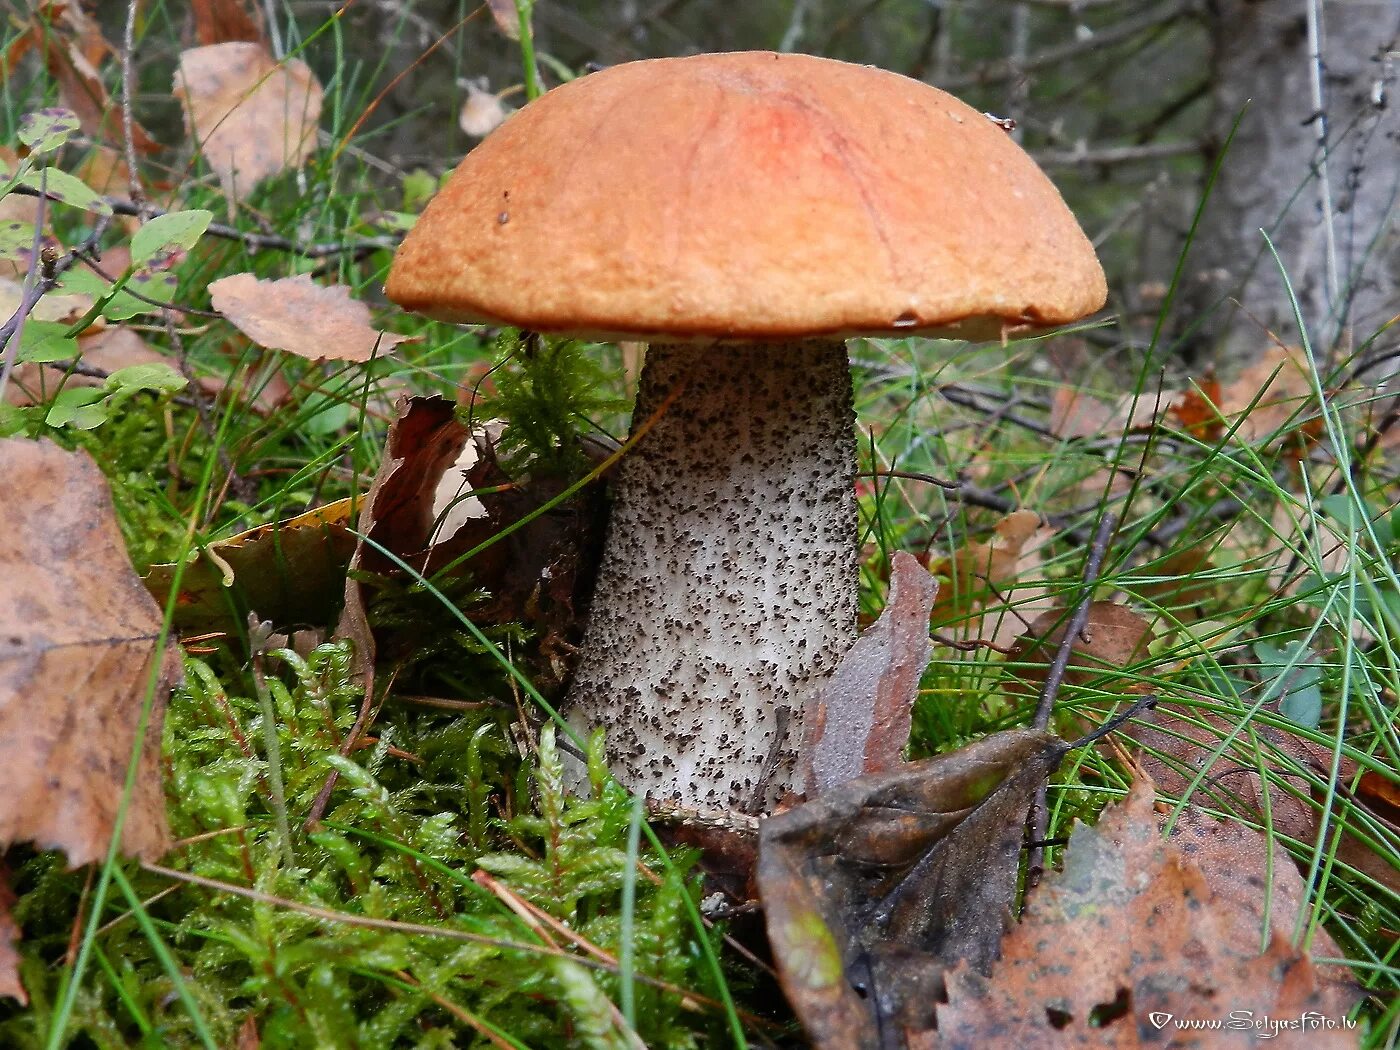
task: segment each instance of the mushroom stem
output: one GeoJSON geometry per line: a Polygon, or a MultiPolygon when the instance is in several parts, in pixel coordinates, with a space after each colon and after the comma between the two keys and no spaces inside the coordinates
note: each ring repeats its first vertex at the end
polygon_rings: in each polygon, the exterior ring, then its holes
{"type": "Polygon", "coordinates": [[[831,340],[731,346],[653,345],[648,352],[633,418],[646,420],[675,389],[679,394],[617,471],[609,532],[579,666],[570,694],[572,724],[583,730],[605,726],[614,772],[632,789],[681,804],[765,810],[790,787],[808,699],[856,637],[857,595],[854,412],[845,345],[831,340]]]}

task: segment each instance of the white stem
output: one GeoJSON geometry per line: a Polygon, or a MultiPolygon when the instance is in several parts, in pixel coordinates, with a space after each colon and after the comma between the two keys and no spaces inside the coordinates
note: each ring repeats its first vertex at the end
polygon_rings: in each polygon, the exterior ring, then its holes
{"type": "Polygon", "coordinates": [[[629,788],[686,805],[766,809],[789,788],[808,698],[855,639],[857,595],[854,420],[847,353],[840,342],[811,341],[782,345],[698,346],[658,345],[649,349],[633,419],[646,421],[674,390],[680,392],[618,470],[609,534],[584,642],[584,655],[570,694],[571,722],[584,731],[603,725],[614,770],[629,788]]]}

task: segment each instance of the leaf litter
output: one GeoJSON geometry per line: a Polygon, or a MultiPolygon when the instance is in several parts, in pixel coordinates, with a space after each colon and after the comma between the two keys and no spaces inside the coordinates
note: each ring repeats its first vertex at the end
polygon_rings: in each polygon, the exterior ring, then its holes
{"type": "MultiPolygon", "coordinates": [[[[86,452],[68,452],[48,441],[0,439],[0,473],[8,491],[25,497],[0,500],[0,526],[8,540],[0,549],[0,764],[5,770],[5,793],[0,805],[0,850],[21,841],[64,852],[71,867],[103,859],[115,830],[149,685],[155,693],[139,751],[139,764],[121,828],[121,852],[155,861],[170,846],[159,760],[165,698],[181,675],[178,648],[158,645],[163,615],[131,569],[105,479],[86,452]]],[[[0,894],[0,993],[23,997],[14,968],[16,929],[0,894]]]]}
{"type": "MultiPolygon", "coordinates": [[[[1023,918],[1003,941],[1001,959],[985,974],[963,962],[947,976],[948,1002],[937,1007],[937,1028],[911,1032],[912,1050],[1005,1046],[1134,1048],[1145,1046],[1201,1047],[1255,1046],[1262,1037],[1273,1047],[1355,1047],[1358,1036],[1342,1022],[1358,998],[1356,990],[1316,964],[1292,941],[1307,889],[1283,852],[1243,825],[1217,822],[1188,810],[1171,838],[1163,838],[1154,814],[1152,782],[1142,777],[1124,802],[1105,810],[1096,826],[1075,825],[1063,866],[1029,894],[1023,918]],[[1193,1030],[1188,1022],[1222,1022],[1243,1017],[1245,1023],[1220,1030],[1193,1030]],[[1270,1021],[1284,1025],[1312,1015],[1320,1027],[1266,1027],[1270,1021]]],[[[1317,933],[1313,947],[1329,955],[1337,950],[1324,933],[1317,933]]]]}

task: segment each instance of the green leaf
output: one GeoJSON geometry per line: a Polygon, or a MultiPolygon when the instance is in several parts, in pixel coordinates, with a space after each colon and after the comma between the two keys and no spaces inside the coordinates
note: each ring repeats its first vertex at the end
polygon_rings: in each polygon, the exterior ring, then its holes
{"type": "Polygon", "coordinates": [[[22,116],[18,130],[18,137],[29,149],[31,154],[42,154],[57,150],[79,129],[80,123],[76,114],[64,107],[53,107],[35,111],[22,116]]]}
{"type": "Polygon", "coordinates": [[[0,438],[8,437],[23,433],[28,423],[29,409],[13,405],[0,400],[0,438]]]}
{"type": "Polygon", "coordinates": [[[66,335],[69,326],[60,323],[31,320],[27,321],[22,331],[18,358],[19,362],[42,363],[72,359],[78,355],[77,340],[66,335]]]}
{"type": "Polygon", "coordinates": [[[19,180],[19,184],[45,193],[57,202],[104,215],[112,214],[111,205],[79,179],[58,169],[50,167],[41,170],[27,172],[19,180]]]}
{"type": "Polygon", "coordinates": [[[1260,665],[1260,676],[1266,687],[1262,702],[1267,703],[1280,696],[1279,713],[1304,728],[1316,728],[1321,720],[1323,704],[1321,690],[1322,671],[1317,656],[1300,641],[1292,641],[1281,649],[1265,642],[1257,642],[1252,649],[1260,665]]]}
{"type": "Polygon", "coordinates": [[[187,380],[178,372],[168,365],[161,363],[150,363],[128,366],[112,372],[105,383],[109,390],[125,390],[133,392],[143,390],[167,393],[177,392],[187,387],[187,380]]]}
{"type": "Polygon", "coordinates": [[[163,271],[143,270],[133,275],[122,290],[118,291],[102,308],[102,315],[112,321],[126,320],[135,316],[157,312],[164,305],[168,305],[173,301],[178,285],[178,279],[175,274],[163,271]]]}
{"type": "Polygon", "coordinates": [[[18,220],[7,220],[0,223],[0,260],[10,261],[26,265],[33,251],[35,231],[31,223],[18,220]]]}
{"type": "Polygon", "coordinates": [[[55,397],[46,416],[46,422],[53,427],[69,426],[79,430],[91,430],[105,422],[108,415],[107,395],[105,389],[89,387],[67,387],[55,397]]]}
{"type": "Polygon", "coordinates": [[[142,225],[132,237],[130,248],[133,267],[138,267],[160,254],[173,249],[189,250],[201,237],[212,220],[212,212],[201,209],[172,212],[154,218],[142,225]]]}

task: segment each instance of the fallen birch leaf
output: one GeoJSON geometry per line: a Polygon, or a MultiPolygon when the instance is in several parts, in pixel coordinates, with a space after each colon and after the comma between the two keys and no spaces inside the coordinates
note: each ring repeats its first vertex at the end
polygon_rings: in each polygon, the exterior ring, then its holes
{"type": "Polygon", "coordinates": [[[384,355],[407,337],[377,330],[370,325],[370,308],[352,297],[344,286],[323,286],[306,275],[273,280],[260,279],[246,272],[222,278],[208,285],[213,305],[237,328],[260,346],[283,350],[311,360],[369,361],[375,354],[384,355]]]}
{"type": "Polygon", "coordinates": [[[1356,1046],[1357,1036],[1340,1025],[1356,998],[1350,989],[1329,979],[1289,939],[1305,891],[1296,873],[1280,878],[1284,865],[1272,872],[1278,886],[1270,900],[1266,847],[1246,844],[1247,830],[1215,832],[1195,822],[1174,839],[1164,840],[1155,821],[1150,781],[1136,783],[1126,802],[1107,809],[1096,826],[1076,825],[1061,872],[1051,873],[1028,897],[1022,921],[1005,937],[1001,959],[987,975],[964,963],[947,976],[948,1003],[937,1006],[937,1030],[911,1030],[913,1050],[1002,1046],[1135,1048],[1149,1046],[1195,1047],[1254,1046],[1265,1033],[1249,1026],[1208,1031],[1176,1026],[1175,1021],[1225,1021],[1246,1010],[1246,1018],[1296,1019],[1311,1010],[1339,1027],[1298,1031],[1269,1029],[1270,1046],[1316,1049],[1356,1046]]]}
{"type": "MultiPolygon", "coordinates": [[[[343,595],[346,570],[356,541],[348,525],[354,512],[354,500],[347,497],[284,521],[271,523],[213,543],[194,555],[184,571],[173,620],[182,631],[224,630],[236,634],[250,610],[279,626],[327,623],[337,611],[343,595]]],[[[177,565],[154,565],[143,579],[148,589],[162,606],[169,596],[177,565]]]]}
{"type": "Polygon", "coordinates": [[[183,102],[187,129],[230,201],[244,201],[260,182],[288,168],[300,167],[314,149],[323,96],[322,87],[307,65],[296,58],[277,62],[260,43],[233,41],[182,51],[172,93],[183,102]]]}
{"type": "Polygon", "coordinates": [[[913,704],[917,698],[920,678],[932,654],[927,622],[939,586],[912,554],[896,552],[891,561],[889,601],[877,621],[863,632],[822,687],[800,760],[809,799],[866,773],[879,773],[898,768],[909,736],[913,704]]]}
{"type": "Polygon", "coordinates": [[[0,767],[5,769],[5,792],[0,808],[0,846],[30,840],[42,849],[62,849],[73,866],[102,859],[112,835],[153,664],[160,667],[135,786],[126,813],[121,845],[125,853],[154,861],[169,843],[159,765],[159,750],[165,698],[180,673],[177,648],[156,649],[163,616],[130,567],[104,479],[86,452],[67,452],[46,441],[0,440],[0,468],[9,496],[0,502],[0,529],[7,538],[0,556],[0,740],[0,767]]]}
{"type": "Polygon", "coordinates": [[[930,1026],[946,970],[962,959],[975,971],[984,971],[996,957],[1010,917],[1025,819],[1033,794],[1066,753],[1066,745],[1053,735],[1035,730],[1013,730],[987,737],[952,753],[850,781],[821,797],[763,821],[757,877],[782,986],[813,1043],[823,1047],[900,1046],[903,1032],[930,1026]]]}

